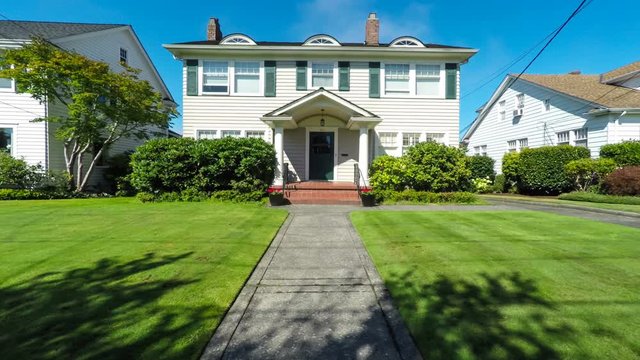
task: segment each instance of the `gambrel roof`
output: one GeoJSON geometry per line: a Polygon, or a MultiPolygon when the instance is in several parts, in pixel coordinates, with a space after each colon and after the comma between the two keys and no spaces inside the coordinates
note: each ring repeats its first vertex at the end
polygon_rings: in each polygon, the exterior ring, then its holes
{"type": "Polygon", "coordinates": [[[122,24],[97,24],[79,23],[57,22],[33,21],[0,20],[0,38],[5,39],[18,39],[23,40],[30,39],[35,36],[38,36],[48,40],[57,39],[77,35],[127,26],[122,24]]]}

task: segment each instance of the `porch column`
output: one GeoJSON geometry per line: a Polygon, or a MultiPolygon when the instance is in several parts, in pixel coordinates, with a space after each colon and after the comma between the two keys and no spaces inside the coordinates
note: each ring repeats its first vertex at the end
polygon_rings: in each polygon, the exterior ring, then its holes
{"type": "Polygon", "coordinates": [[[277,164],[274,181],[274,185],[283,185],[283,176],[282,178],[283,170],[283,165],[284,161],[283,154],[283,131],[284,131],[283,127],[274,127],[274,146],[276,154],[277,164]]]}
{"type": "Polygon", "coordinates": [[[359,159],[358,163],[360,170],[362,174],[360,182],[360,185],[364,186],[368,181],[368,168],[369,166],[368,161],[369,157],[368,150],[369,149],[368,142],[368,127],[360,127],[359,132],[359,159]]]}

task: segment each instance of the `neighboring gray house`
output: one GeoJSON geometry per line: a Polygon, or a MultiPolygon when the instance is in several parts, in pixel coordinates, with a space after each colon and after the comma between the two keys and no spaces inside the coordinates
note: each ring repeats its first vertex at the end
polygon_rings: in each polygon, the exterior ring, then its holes
{"type": "Polygon", "coordinates": [[[533,148],[548,145],[567,144],[587,147],[591,152],[592,157],[598,157],[601,146],[626,140],[640,140],[640,62],[635,62],[602,74],[586,75],[575,72],[559,75],[522,75],[516,82],[514,75],[508,75],[484,106],[478,110],[478,116],[463,137],[463,142],[467,144],[470,154],[480,154],[489,156],[496,160],[495,171],[501,172],[501,161],[505,152],[514,152],[526,147],[533,148]]]}
{"type": "MultiPolygon", "coordinates": [[[[457,146],[459,127],[459,67],[476,53],[474,49],[425,43],[413,37],[404,36],[387,43],[379,43],[379,21],[372,12],[366,20],[363,43],[344,43],[329,35],[315,35],[302,42],[282,42],[256,41],[245,34],[231,34],[223,37],[217,19],[210,19],[207,40],[164,45],[176,58],[182,61],[184,82],[183,121],[184,136],[196,138],[218,138],[226,136],[258,137],[274,144],[280,168],[287,162],[295,180],[320,180],[354,182],[354,164],[358,164],[365,177],[371,158],[383,154],[399,155],[408,147],[418,142],[431,139],[457,146]]],[[[283,181],[279,171],[275,183],[283,181]]]]}
{"type": "MultiPolygon", "coordinates": [[[[115,72],[122,69],[121,61],[141,70],[140,78],[149,81],[164,97],[167,102],[174,103],[173,98],[138,38],[130,25],[110,24],[91,24],[31,21],[0,21],[0,57],[3,49],[17,48],[30,41],[32,37],[39,36],[65,49],[73,51],[92,59],[107,62],[115,72]]],[[[44,122],[32,122],[33,119],[53,114],[64,115],[67,111],[62,105],[42,104],[35,100],[28,94],[16,94],[14,81],[10,79],[0,79],[0,150],[7,151],[17,158],[22,158],[30,164],[40,164],[46,169],[61,170],[65,168],[65,163],[62,142],[56,139],[52,126],[44,122]]],[[[122,139],[109,149],[109,155],[114,155],[134,148],[142,142],[136,139],[122,139]]],[[[98,168],[95,173],[96,180],[103,168],[98,168]]]]}

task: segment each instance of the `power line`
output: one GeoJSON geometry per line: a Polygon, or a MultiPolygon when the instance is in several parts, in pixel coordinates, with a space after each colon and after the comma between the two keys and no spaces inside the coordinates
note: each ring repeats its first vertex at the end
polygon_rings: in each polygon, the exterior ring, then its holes
{"type": "MultiPolygon", "coordinates": [[[[555,37],[569,21],[573,17],[589,6],[594,0],[588,0],[584,6],[582,6],[585,2],[584,0],[576,10],[563,24],[551,32],[540,41],[520,55],[508,64],[500,68],[496,71],[489,75],[490,79],[486,81],[479,86],[461,96],[462,99],[474,93],[492,82],[499,77],[510,68],[519,62],[551,37],[555,37]]],[[[552,38],[530,63],[523,71],[524,72],[541,53],[553,40],[552,38]]]]}

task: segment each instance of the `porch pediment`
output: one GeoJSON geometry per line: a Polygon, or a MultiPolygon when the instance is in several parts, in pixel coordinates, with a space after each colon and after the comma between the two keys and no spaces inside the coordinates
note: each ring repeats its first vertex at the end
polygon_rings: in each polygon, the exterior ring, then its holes
{"type": "Polygon", "coordinates": [[[321,115],[342,121],[345,127],[351,129],[356,129],[364,127],[372,128],[383,120],[380,117],[324,88],[323,87],[297,99],[261,117],[261,120],[272,127],[295,128],[303,121],[312,117],[321,115]]]}

